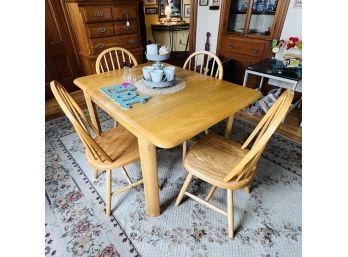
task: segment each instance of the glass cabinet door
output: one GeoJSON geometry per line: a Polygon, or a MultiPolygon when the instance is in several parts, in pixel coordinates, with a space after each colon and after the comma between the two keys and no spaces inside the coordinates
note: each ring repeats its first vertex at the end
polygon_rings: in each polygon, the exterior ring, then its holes
{"type": "Polygon", "coordinates": [[[232,0],[230,9],[229,18],[227,29],[228,32],[238,32],[243,34],[244,32],[244,27],[247,13],[248,5],[248,0],[232,0]]]}
{"type": "Polygon", "coordinates": [[[232,0],[231,2],[227,31],[230,32],[240,33],[244,35],[248,34],[251,35],[266,36],[270,36],[272,32],[274,20],[278,4],[278,0],[232,0]]]}
{"type": "Polygon", "coordinates": [[[271,35],[275,15],[277,7],[278,1],[279,0],[252,0],[252,9],[250,19],[250,21],[247,33],[248,34],[264,35],[267,36],[271,35]]]}

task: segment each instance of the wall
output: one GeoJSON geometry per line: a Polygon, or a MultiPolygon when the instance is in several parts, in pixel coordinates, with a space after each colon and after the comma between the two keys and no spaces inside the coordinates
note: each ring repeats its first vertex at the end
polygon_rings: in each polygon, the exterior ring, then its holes
{"type": "MultiPolygon", "coordinates": [[[[285,40],[286,42],[291,36],[298,37],[301,41],[302,37],[302,8],[294,7],[295,0],[291,0],[289,6],[286,18],[284,24],[281,36],[280,38],[285,40]]],[[[276,55],[276,59],[281,59],[285,49],[285,45],[276,55]]]]}
{"type": "MultiPolygon", "coordinates": [[[[210,52],[215,53],[216,53],[217,39],[219,26],[220,10],[209,10],[209,5],[208,6],[200,6],[198,3],[197,19],[196,42],[196,51],[205,49],[206,35],[207,32],[210,32],[211,34],[209,41],[210,43],[210,52]]],[[[209,0],[209,4],[210,4],[212,0],[209,0]]],[[[220,4],[221,6],[221,2],[220,0],[220,4]]]]}
{"type": "MultiPolygon", "coordinates": [[[[174,38],[173,51],[184,51],[185,49],[185,45],[187,41],[189,32],[187,31],[180,31],[178,32],[174,32],[173,36],[174,38]],[[179,43],[181,40],[181,44],[179,43]]],[[[146,31],[147,35],[147,40],[149,40],[154,41],[151,29],[151,24],[156,23],[158,23],[158,14],[145,14],[146,31]]],[[[157,43],[161,45],[165,45],[169,47],[170,43],[169,38],[169,32],[155,31],[155,36],[157,43]]],[[[189,23],[189,18],[184,18],[183,15],[184,8],[184,4],[190,4],[190,0],[183,0],[182,11],[182,16],[186,23],[189,23]]],[[[150,7],[154,7],[158,8],[158,5],[148,5],[144,6],[144,13],[146,8],[150,7]]],[[[157,0],[157,2],[159,1],[161,0],[157,0]]],[[[187,49],[188,51],[188,46],[187,49]]]]}
{"type": "MultiPolygon", "coordinates": [[[[286,42],[291,36],[296,37],[298,37],[301,41],[302,39],[302,8],[296,7],[294,7],[295,0],[291,0],[288,9],[287,15],[284,24],[282,32],[280,38],[285,40],[286,42]]],[[[274,80],[269,80],[268,84],[290,88],[291,86],[289,83],[276,81],[274,80]]],[[[276,58],[281,60],[285,50],[285,44],[277,54],[276,53],[276,58]]],[[[302,81],[299,81],[298,85],[296,90],[302,92],[302,81]]]]}

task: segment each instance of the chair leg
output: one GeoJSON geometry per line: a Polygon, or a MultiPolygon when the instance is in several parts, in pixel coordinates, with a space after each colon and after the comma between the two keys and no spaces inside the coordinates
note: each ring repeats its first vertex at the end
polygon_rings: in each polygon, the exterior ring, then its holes
{"type": "Polygon", "coordinates": [[[246,191],[246,192],[250,194],[251,190],[251,185],[249,185],[244,188],[246,191]]]}
{"type": "Polygon", "coordinates": [[[234,237],[234,219],[233,202],[233,191],[231,190],[227,190],[227,205],[228,221],[229,233],[229,237],[233,239],[234,237]]]}
{"type": "Polygon", "coordinates": [[[205,201],[209,201],[212,196],[216,190],[217,188],[218,187],[213,185],[211,189],[205,199],[205,201]]]}
{"type": "Polygon", "coordinates": [[[129,177],[128,173],[127,173],[125,168],[124,167],[120,167],[122,168],[122,173],[126,179],[129,185],[133,183],[132,182],[129,177]]]}
{"type": "Polygon", "coordinates": [[[116,120],[114,120],[113,127],[117,127],[118,125],[118,121],[116,120]]]}
{"type": "Polygon", "coordinates": [[[106,170],[106,183],[105,181],[106,189],[106,215],[110,216],[111,214],[111,170],[106,170]]]}
{"type": "Polygon", "coordinates": [[[193,175],[190,173],[189,173],[182,187],[182,189],[181,189],[176,201],[175,206],[178,206],[182,200],[189,185],[192,179],[193,175]]]}

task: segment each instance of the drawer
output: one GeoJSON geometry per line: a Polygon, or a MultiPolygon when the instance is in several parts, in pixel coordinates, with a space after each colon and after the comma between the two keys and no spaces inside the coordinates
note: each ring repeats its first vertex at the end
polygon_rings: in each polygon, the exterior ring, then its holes
{"type": "Polygon", "coordinates": [[[115,35],[114,26],[112,22],[105,22],[103,23],[92,23],[87,25],[87,29],[89,37],[92,38],[104,37],[111,36],[115,35]]]}
{"type": "Polygon", "coordinates": [[[113,20],[112,15],[112,11],[111,6],[87,6],[81,8],[84,16],[85,21],[88,22],[108,21],[112,21],[113,20]]]}
{"type": "Polygon", "coordinates": [[[139,47],[140,43],[140,42],[139,38],[137,34],[131,34],[129,35],[108,37],[91,39],[91,50],[93,55],[98,54],[102,51],[108,48],[117,46],[118,47],[127,48],[125,49],[130,49],[139,47]]]}
{"type": "Polygon", "coordinates": [[[127,20],[127,14],[129,20],[133,19],[137,19],[137,6],[135,5],[115,5],[113,8],[113,14],[114,20],[127,20]]]}
{"type": "Polygon", "coordinates": [[[116,35],[131,34],[137,33],[138,31],[137,21],[135,20],[130,20],[130,26],[126,26],[126,22],[124,21],[115,22],[115,27],[116,35]]]}
{"type": "Polygon", "coordinates": [[[228,52],[238,54],[246,55],[256,57],[262,57],[265,46],[265,42],[253,42],[249,40],[248,41],[231,38],[227,38],[225,39],[224,48],[226,52],[228,52]]]}

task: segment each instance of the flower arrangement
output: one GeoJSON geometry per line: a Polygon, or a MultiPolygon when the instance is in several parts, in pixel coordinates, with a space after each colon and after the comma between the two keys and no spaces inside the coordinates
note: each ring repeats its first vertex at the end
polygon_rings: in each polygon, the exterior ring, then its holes
{"type": "Polygon", "coordinates": [[[291,49],[289,48],[295,47],[299,49],[302,49],[302,41],[298,40],[300,39],[296,37],[290,37],[286,46],[286,50],[291,49]]]}
{"type": "Polygon", "coordinates": [[[284,60],[296,59],[301,60],[302,58],[302,40],[296,37],[290,37],[286,45],[284,54],[283,56],[284,60]]]}
{"type": "Polygon", "coordinates": [[[301,40],[297,37],[290,37],[286,43],[283,39],[278,42],[279,41],[275,38],[272,42],[272,52],[277,54],[284,45],[283,59],[302,59],[302,40],[301,40]]]}
{"type": "Polygon", "coordinates": [[[159,55],[164,55],[170,53],[170,49],[164,45],[160,47],[159,51],[159,55]]]}

